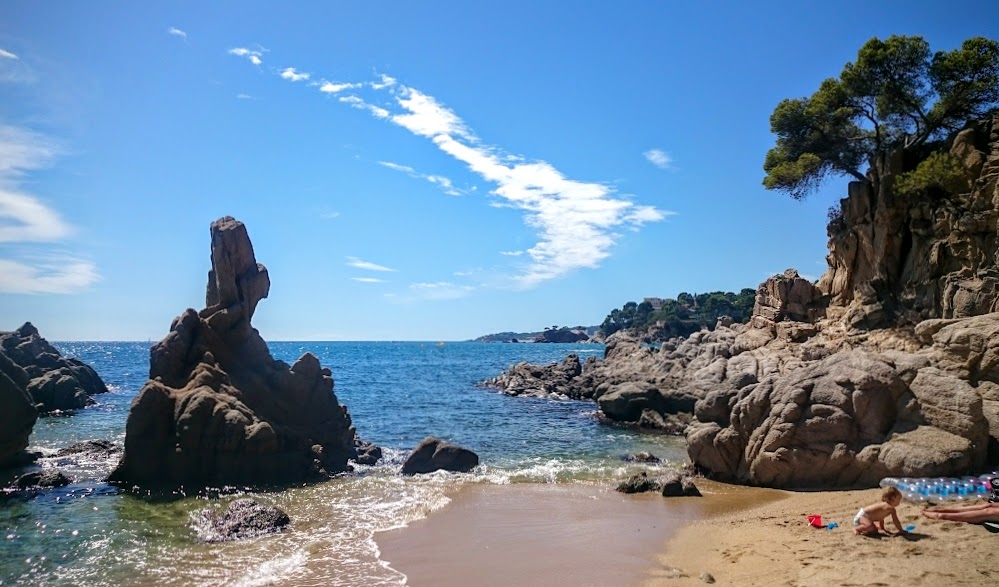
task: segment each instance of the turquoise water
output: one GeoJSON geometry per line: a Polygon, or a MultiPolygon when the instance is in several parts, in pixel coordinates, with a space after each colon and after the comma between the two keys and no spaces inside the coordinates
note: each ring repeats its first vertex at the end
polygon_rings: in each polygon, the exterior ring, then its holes
{"type": "MultiPolygon", "coordinates": [[[[374,533],[405,525],[447,505],[449,492],[465,483],[612,483],[639,468],[622,462],[621,455],[645,450],[669,460],[668,468],[684,460],[685,452],[680,439],[644,434],[598,423],[593,402],[512,398],[475,385],[517,362],[551,363],[574,351],[582,357],[602,356],[603,346],[468,343],[364,342],[271,342],[273,357],[291,363],[305,352],[311,352],[333,371],[338,399],[348,406],[360,436],[383,447],[387,457],[374,467],[359,467],[355,474],[320,484],[255,494],[255,499],[283,507],[293,520],[290,532],[233,544],[199,544],[190,527],[191,512],[207,507],[223,507],[234,497],[152,500],[121,493],[101,481],[116,463],[48,457],[40,460],[41,467],[57,467],[74,479],[73,485],[27,498],[0,499],[0,585],[265,585],[292,582],[299,585],[402,585],[406,578],[379,558],[374,533]],[[470,474],[442,473],[405,479],[398,474],[407,452],[430,433],[458,443],[479,453],[481,466],[470,474]]],[[[95,398],[100,403],[70,416],[39,419],[31,439],[32,448],[48,453],[78,441],[102,438],[122,442],[129,403],[148,377],[148,343],[103,342],[99,343],[55,343],[61,352],[91,364],[109,386],[110,393],[95,398]]]]}

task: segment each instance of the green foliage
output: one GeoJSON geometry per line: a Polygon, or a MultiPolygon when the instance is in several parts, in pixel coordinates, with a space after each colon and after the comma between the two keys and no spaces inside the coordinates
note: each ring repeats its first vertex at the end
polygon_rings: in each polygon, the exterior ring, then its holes
{"type": "Polygon", "coordinates": [[[666,338],[673,336],[685,336],[704,327],[713,327],[720,316],[731,316],[735,322],[746,322],[751,317],[755,299],[756,289],[744,288],[738,294],[730,292],[713,292],[694,295],[683,291],[674,299],[664,299],[660,310],[653,310],[652,305],[646,301],[639,304],[628,302],[620,309],[613,309],[600,326],[605,337],[621,330],[645,331],[658,323],[662,323],[662,336],[666,338]]]}
{"type": "Polygon", "coordinates": [[[894,186],[895,192],[907,196],[927,195],[939,190],[952,195],[968,189],[968,181],[963,167],[958,159],[946,152],[934,152],[918,164],[914,170],[896,176],[894,186]]]}
{"type": "MultiPolygon", "coordinates": [[[[866,182],[862,167],[877,160],[878,156],[898,148],[909,149],[958,128],[970,119],[982,116],[999,103],[999,42],[980,37],[966,40],[959,49],[931,54],[928,43],[920,37],[892,36],[885,41],[873,37],[859,50],[856,62],[846,64],[839,77],[825,80],[811,97],[781,100],[770,117],[771,129],[777,138],[775,146],[768,152],[764,164],[765,188],[783,191],[798,200],[812,193],[828,175],[847,175],[866,182]]],[[[876,176],[879,171],[875,165],[871,170],[876,176]]]]}

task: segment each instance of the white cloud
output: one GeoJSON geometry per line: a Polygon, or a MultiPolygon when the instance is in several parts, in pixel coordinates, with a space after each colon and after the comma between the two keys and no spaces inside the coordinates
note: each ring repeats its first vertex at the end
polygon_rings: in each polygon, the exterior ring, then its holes
{"type": "Polygon", "coordinates": [[[326,93],[333,94],[340,92],[346,89],[353,89],[359,87],[361,84],[351,83],[343,83],[337,84],[329,81],[325,81],[319,86],[319,91],[326,93]]]}
{"type": "Polygon", "coordinates": [[[330,220],[334,219],[340,216],[340,212],[332,211],[330,212],[324,212],[320,214],[320,219],[330,220]]]}
{"type": "Polygon", "coordinates": [[[185,40],[187,39],[187,34],[186,32],[175,27],[170,27],[166,30],[168,34],[179,37],[185,40]]]}
{"type": "Polygon", "coordinates": [[[237,56],[247,58],[253,65],[260,65],[262,62],[262,54],[267,51],[265,49],[257,50],[253,50],[241,47],[229,49],[228,53],[237,56]]]}
{"type": "Polygon", "coordinates": [[[525,251],[520,250],[518,251],[501,251],[500,253],[501,255],[510,256],[519,256],[524,255],[525,251]]]}
{"type": "Polygon", "coordinates": [[[347,257],[348,260],[346,264],[349,266],[356,268],[374,271],[389,272],[393,272],[397,270],[361,260],[355,257],[347,257]]]}
{"type": "Polygon", "coordinates": [[[659,149],[650,149],[644,153],[645,158],[655,166],[661,169],[671,169],[673,160],[671,156],[667,153],[659,149]]]}
{"type": "Polygon", "coordinates": [[[367,283],[385,283],[386,281],[382,279],[370,277],[352,277],[351,279],[358,282],[367,283]]]}
{"type": "MultiPolygon", "coordinates": [[[[59,151],[52,141],[41,135],[28,130],[7,126],[0,126],[0,244],[51,242],[58,241],[72,234],[72,227],[63,220],[57,211],[51,208],[40,199],[21,190],[20,185],[26,173],[48,166],[59,151]]],[[[95,266],[92,262],[65,255],[40,252],[35,247],[19,258],[0,258],[0,293],[36,294],[45,293],[71,293],[88,287],[99,279],[95,266]]]]}
{"type": "MultiPolygon", "coordinates": [[[[483,145],[459,116],[432,96],[399,83],[396,79],[383,74],[377,82],[359,83],[337,83],[325,81],[318,87],[323,93],[334,94],[350,89],[357,92],[337,97],[341,102],[369,112],[377,118],[386,119],[416,135],[429,138],[438,149],[464,164],[474,173],[495,185],[490,194],[498,198],[489,205],[522,210],[526,224],[536,230],[540,241],[525,251],[526,257],[512,281],[517,287],[532,287],[544,281],[561,277],[579,268],[594,268],[607,258],[623,230],[636,230],[648,223],[660,221],[675,213],[636,203],[606,183],[582,181],[568,178],[547,161],[533,161],[503,153],[500,149],[483,145]],[[382,107],[356,94],[368,92],[390,99],[382,107]]],[[[457,189],[449,178],[419,173],[410,167],[382,161],[383,166],[422,178],[439,186],[447,193],[457,195],[465,192],[457,189]]],[[[669,154],[654,148],[645,155],[662,168],[671,164],[669,154]]]]}
{"type": "Polygon", "coordinates": [[[356,95],[340,96],[338,101],[349,104],[352,107],[357,109],[366,110],[378,118],[386,119],[389,115],[388,110],[375,105],[366,103],[356,95]]]}
{"type": "Polygon", "coordinates": [[[416,134],[432,138],[442,135],[455,135],[468,139],[472,138],[462,121],[452,111],[441,105],[432,97],[410,88],[404,87],[396,99],[399,104],[407,112],[391,116],[391,121],[416,134]]]}
{"type": "Polygon", "coordinates": [[[0,58],[10,59],[14,60],[18,60],[19,58],[18,56],[13,53],[10,52],[3,49],[0,49],[0,58]]]}
{"type": "Polygon", "coordinates": [[[87,289],[100,280],[96,267],[92,262],[68,257],[52,257],[32,264],[8,259],[0,259],[0,274],[4,275],[0,283],[0,294],[68,294],[87,289]]]}
{"type": "Polygon", "coordinates": [[[310,73],[298,72],[292,67],[288,67],[281,72],[280,76],[284,79],[289,80],[293,82],[304,81],[310,79],[310,73]]]}
{"type": "Polygon", "coordinates": [[[243,93],[236,94],[236,98],[242,100],[254,100],[257,98],[255,98],[251,95],[243,93]]]}
{"type": "Polygon", "coordinates": [[[423,179],[440,187],[445,194],[455,196],[460,196],[467,193],[455,187],[450,179],[446,177],[438,175],[431,175],[420,173],[411,167],[390,162],[384,161],[378,161],[379,164],[388,168],[405,173],[414,178],[423,179]]]}
{"type": "Polygon", "coordinates": [[[54,241],[69,235],[71,230],[58,213],[33,196],[20,191],[17,186],[25,172],[46,167],[59,151],[54,143],[41,135],[27,130],[8,126],[0,126],[0,243],[54,241]]]}

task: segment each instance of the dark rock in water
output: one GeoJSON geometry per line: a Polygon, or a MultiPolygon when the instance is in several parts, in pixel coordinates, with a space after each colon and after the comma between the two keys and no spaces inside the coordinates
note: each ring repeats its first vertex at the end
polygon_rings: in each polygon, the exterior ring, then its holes
{"type": "Polygon", "coordinates": [[[225,510],[207,509],[196,512],[193,516],[193,526],[197,533],[198,539],[204,542],[219,542],[240,540],[278,532],[290,523],[290,517],[280,508],[260,504],[250,499],[239,499],[232,502],[225,510]]]}
{"type": "Polygon", "coordinates": [[[226,216],[211,224],[211,266],[206,295],[206,308],[198,312],[190,308],[172,322],[169,334],[150,349],[150,378],[133,400],[127,423],[123,458],[109,478],[113,482],[144,486],[200,487],[239,484],[291,483],[324,478],[347,469],[347,461],[357,456],[354,441],[356,435],[347,408],[338,403],[330,370],[322,367],[315,356],[307,352],[292,365],[274,359],[250,320],[259,301],[267,296],[270,282],[266,268],[257,263],[244,224],[226,216]]]}
{"type": "Polygon", "coordinates": [[[658,492],[662,490],[662,486],[661,482],[654,478],[649,478],[645,472],[641,472],[620,483],[617,487],[615,491],[628,494],[650,492],[658,492]]]}
{"type": "Polygon", "coordinates": [[[639,452],[637,453],[623,456],[622,459],[627,462],[656,463],[661,462],[661,459],[648,452],[639,452]]]}
{"type": "Polygon", "coordinates": [[[59,457],[78,456],[78,455],[96,459],[106,459],[122,451],[122,447],[112,441],[97,439],[99,440],[89,440],[77,443],[65,448],[58,450],[54,456],[59,457]]]}
{"type": "Polygon", "coordinates": [[[423,440],[413,451],[402,466],[402,474],[407,475],[428,473],[440,470],[445,470],[455,472],[468,472],[479,464],[479,458],[474,452],[459,446],[431,436],[423,440]]]}
{"type": "Polygon", "coordinates": [[[62,487],[70,484],[72,480],[59,471],[51,470],[44,470],[23,474],[13,482],[12,486],[18,489],[28,489],[38,487],[62,487]]]}
{"type": "Polygon", "coordinates": [[[699,497],[702,495],[689,477],[673,474],[663,479],[662,484],[662,495],[665,497],[677,497],[690,496],[699,497]]]}
{"type": "Polygon", "coordinates": [[[4,354],[14,363],[24,370],[30,380],[24,385],[41,413],[79,409],[95,403],[91,396],[108,392],[107,387],[93,368],[77,359],[64,357],[47,341],[41,337],[37,329],[29,322],[14,332],[0,334],[0,354],[4,354]]]}
{"type": "Polygon", "coordinates": [[[381,448],[369,442],[358,442],[355,447],[357,452],[357,456],[354,460],[357,464],[364,465],[375,465],[383,456],[381,448]]]}
{"type": "Polygon", "coordinates": [[[28,440],[37,418],[37,412],[31,397],[27,391],[28,377],[25,371],[15,363],[0,348],[0,468],[19,466],[31,461],[30,455],[23,450],[28,446],[28,440]]]}
{"type": "MultiPolygon", "coordinates": [[[[593,388],[583,374],[585,368],[580,363],[578,355],[570,354],[562,362],[545,365],[535,365],[524,362],[511,366],[507,371],[492,379],[485,381],[482,385],[499,389],[504,394],[513,396],[526,397],[548,398],[552,396],[575,399],[589,398],[593,396],[593,388]]],[[[592,365],[592,361],[587,360],[587,365],[592,365]]]]}

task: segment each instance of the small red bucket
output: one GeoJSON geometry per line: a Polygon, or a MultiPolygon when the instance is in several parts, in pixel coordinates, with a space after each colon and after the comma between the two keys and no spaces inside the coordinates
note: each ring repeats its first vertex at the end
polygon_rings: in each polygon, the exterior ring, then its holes
{"type": "Polygon", "coordinates": [[[810,525],[816,528],[821,528],[825,527],[822,521],[822,516],[813,514],[807,516],[807,520],[810,525]]]}

